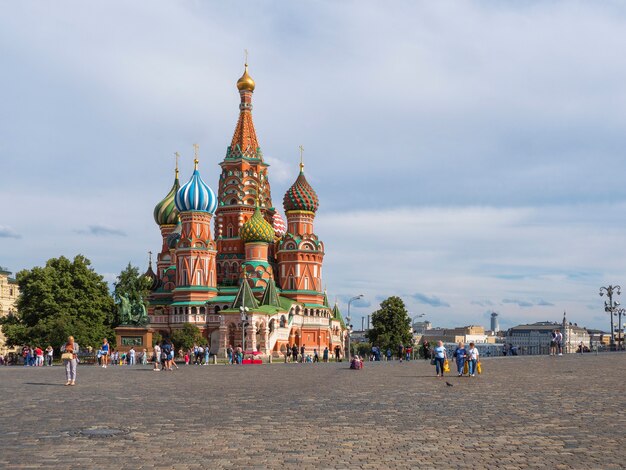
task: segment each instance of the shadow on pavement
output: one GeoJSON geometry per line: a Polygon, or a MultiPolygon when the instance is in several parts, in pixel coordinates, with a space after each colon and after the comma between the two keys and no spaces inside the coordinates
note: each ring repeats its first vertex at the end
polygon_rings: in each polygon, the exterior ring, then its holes
{"type": "Polygon", "coordinates": [[[26,382],[25,385],[29,385],[48,386],[64,386],[64,384],[62,383],[40,383],[26,382]]]}

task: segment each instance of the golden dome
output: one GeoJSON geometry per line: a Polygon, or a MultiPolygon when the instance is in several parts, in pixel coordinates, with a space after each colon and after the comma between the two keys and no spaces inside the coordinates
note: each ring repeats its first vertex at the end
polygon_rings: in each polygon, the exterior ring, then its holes
{"type": "Polygon", "coordinates": [[[243,90],[254,91],[255,87],[255,83],[248,73],[248,67],[246,63],[244,73],[241,78],[237,82],[237,86],[238,90],[242,91],[243,90]]]}

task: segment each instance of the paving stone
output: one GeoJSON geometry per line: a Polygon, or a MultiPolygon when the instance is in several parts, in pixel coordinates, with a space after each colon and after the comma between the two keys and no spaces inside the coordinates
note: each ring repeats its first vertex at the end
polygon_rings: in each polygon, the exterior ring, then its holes
{"type": "Polygon", "coordinates": [[[0,421],[0,468],[223,468],[233,469],[310,468],[504,468],[625,468],[626,450],[623,429],[626,407],[623,381],[626,371],[626,354],[582,356],[497,358],[483,360],[484,374],[474,378],[435,378],[433,368],[424,361],[404,363],[367,363],[364,371],[350,371],[345,364],[277,364],[258,366],[233,366],[181,367],[178,371],[153,373],[149,368],[79,366],[77,387],[64,387],[64,370],[60,367],[44,368],[0,367],[0,389],[3,399],[0,421]],[[122,430],[118,435],[86,437],[79,431],[105,428],[122,430]]]}

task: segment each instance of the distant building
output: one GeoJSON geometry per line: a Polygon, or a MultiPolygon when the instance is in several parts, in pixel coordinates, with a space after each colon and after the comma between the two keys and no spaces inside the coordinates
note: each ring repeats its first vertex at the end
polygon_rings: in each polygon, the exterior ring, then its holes
{"type": "Polygon", "coordinates": [[[564,319],[562,323],[554,322],[539,322],[531,324],[518,325],[509,329],[506,335],[506,342],[511,345],[523,349],[526,353],[533,354],[543,354],[548,352],[552,336],[553,330],[560,330],[563,335],[563,353],[572,353],[576,352],[580,343],[588,347],[590,343],[590,336],[588,331],[584,328],[567,321],[564,314],[564,319]]]}
{"type": "Polygon", "coordinates": [[[368,343],[369,341],[366,335],[367,334],[367,330],[353,330],[350,335],[350,339],[352,343],[356,344],[361,343],[368,343]]]}
{"type": "MultiPolygon", "coordinates": [[[[16,311],[16,304],[19,293],[18,285],[16,279],[9,277],[12,273],[3,267],[0,267],[0,318],[7,316],[8,314],[16,311]]],[[[0,353],[6,353],[5,338],[0,329],[0,353]]]]}
{"type": "Polygon", "coordinates": [[[433,328],[423,331],[420,340],[421,342],[426,341],[430,343],[441,340],[445,343],[455,343],[462,342],[466,343],[473,342],[477,344],[495,343],[495,337],[491,335],[486,334],[484,327],[475,325],[471,325],[467,326],[447,329],[443,328],[433,328]]]}
{"type": "Polygon", "coordinates": [[[423,334],[423,332],[432,328],[432,323],[428,320],[424,321],[414,322],[412,326],[414,334],[423,334]]]}
{"type": "Polygon", "coordinates": [[[491,315],[491,331],[497,334],[500,330],[498,319],[498,315],[496,312],[492,312],[491,315]]]}

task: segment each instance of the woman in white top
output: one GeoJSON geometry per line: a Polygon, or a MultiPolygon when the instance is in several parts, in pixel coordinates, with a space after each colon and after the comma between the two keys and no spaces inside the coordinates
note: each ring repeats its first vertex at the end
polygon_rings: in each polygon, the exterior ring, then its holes
{"type": "Polygon", "coordinates": [[[471,342],[470,347],[467,353],[469,369],[469,376],[474,377],[476,372],[476,366],[479,359],[479,354],[478,350],[473,342],[471,342]]]}
{"type": "Polygon", "coordinates": [[[442,341],[438,341],[437,347],[434,348],[434,353],[435,357],[434,357],[436,369],[437,377],[443,377],[444,373],[444,363],[447,358],[447,352],[444,346],[442,341]]]}

